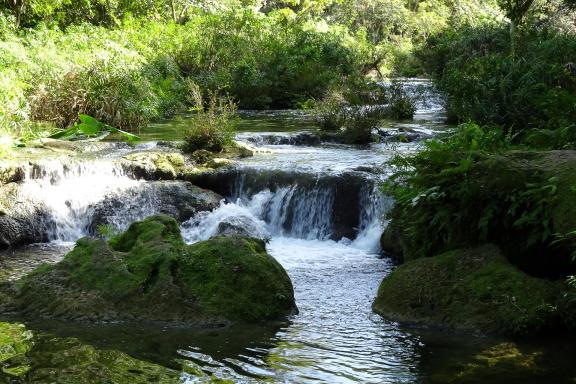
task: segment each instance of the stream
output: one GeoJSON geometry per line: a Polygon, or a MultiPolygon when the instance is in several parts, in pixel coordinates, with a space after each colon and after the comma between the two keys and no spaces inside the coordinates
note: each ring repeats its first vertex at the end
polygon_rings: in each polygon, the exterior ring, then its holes
{"type": "MultiPolygon", "coordinates": [[[[264,112],[243,112],[237,139],[258,147],[259,152],[233,168],[198,177],[194,184],[214,191],[227,198],[212,212],[202,212],[183,222],[180,229],[189,244],[217,235],[221,223],[244,228],[261,237],[269,239],[267,249],[286,269],[293,282],[299,313],[284,321],[206,330],[196,330],[120,324],[66,324],[55,321],[21,320],[41,340],[75,338],[100,350],[118,350],[138,359],[155,363],[179,371],[181,383],[209,383],[215,377],[239,383],[443,383],[459,374],[472,374],[469,382],[573,382],[573,344],[548,341],[523,342],[407,328],[372,313],[371,305],[381,281],[394,267],[390,259],[380,252],[379,239],[385,224],[382,218],[393,202],[381,194],[380,185],[392,171],[384,163],[397,153],[418,150],[418,143],[391,142],[375,144],[362,148],[337,144],[306,145],[306,133],[314,132],[316,126],[305,114],[289,111],[264,112]],[[483,356],[494,348],[513,350],[527,361],[534,356],[545,356],[550,362],[551,369],[536,376],[532,370],[528,374],[515,359],[498,372],[498,381],[492,381],[481,369],[489,365],[483,356]]],[[[163,190],[159,183],[135,180],[113,164],[114,159],[131,151],[163,148],[161,141],[180,140],[184,118],[155,124],[140,132],[146,141],[135,148],[119,147],[86,165],[48,164],[27,176],[25,193],[42,197],[52,209],[55,223],[45,243],[0,251],[0,266],[9,279],[16,279],[42,263],[59,261],[77,239],[92,232],[91,219],[100,200],[114,196],[122,199],[123,204],[108,221],[123,230],[133,221],[157,213],[157,201],[163,190]]],[[[402,130],[430,135],[448,128],[444,125],[441,104],[433,102],[420,106],[413,121],[384,121],[383,126],[391,132],[402,130]]],[[[47,353],[53,342],[36,343],[36,355],[47,353]]],[[[46,361],[32,361],[33,369],[49,368],[46,361]]],[[[17,321],[7,316],[3,321],[17,321]]]]}

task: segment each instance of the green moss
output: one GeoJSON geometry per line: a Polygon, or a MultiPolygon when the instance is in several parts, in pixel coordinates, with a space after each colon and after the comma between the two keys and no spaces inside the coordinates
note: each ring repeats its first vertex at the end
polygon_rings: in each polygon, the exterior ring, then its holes
{"type": "Polygon", "coordinates": [[[33,335],[22,324],[0,323],[0,369],[5,375],[20,377],[25,375],[30,370],[30,363],[27,354],[33,346],[32,339],[33,335]]]}
{"type": "Polygon", "coordinates": [[[239,321],[249,322],[277,318],[290,312],[295,308],[292,285],[284,269],[266,252],[264,244],[261,240],[237,237],[217,238],[191,245],[183,243],[177,222],[168,216],[152,216],[143,221],[132,224],[126,232],[114,238],[108,243],[100,239],[81,239],[61,263],[40,268],[18,282],[19,291],[15,304],[25,311],[50,317],[81,320],[106,320],[129,319],[193,323],[200,326],[239,321]]]}
{"type": "Polygon", "coordinates": [[[530,383],[539,381],[544,382],[565,382],[569,373],[563,370],[570,367],[559,367],[558,362],[553,360],[538,349],[522,347],[515,343],[509,342],[502,342],[486,348],[473,355],[458,356],[454,361],[444,362],[444,366],[435,369],[430,378],[430,383],[457,384],[477,384],[503,382],[510,383],[530,383]]]}
{"type": "Polygon", "coordinates": [[[252,321],[277,317],[293,308],[293,289],[288,276],[280,264],[266,253],[265,244],[261,240],[238,237],[221,237],[190,246],[177,275],[182,286],[199,299],[199,304],[203,309],[215,314],[221,314],[230,319],[237,320],[242,319],[252,321]]]}
{"type": "Polygon", "coordinates": [[[148,179],[175,179],[186,171],[186,166],[184,158],[180,153],[146,152],[142,152],[140,153],[133,153],[126,156],[123,158],[127,161],[127,165],[138,177],[143,176],[148,179]]]}
{"type": "Polygon", "coordinates": [[[557,283],[531,277],[510,265],[495,246],[487,245],[473,249],[454,251],[430,258],[424,258],[408,262],[398,268],[383,280],[374,303],[374,310],[387,317],[401,321],[455,328],[475,330],[492,333],[515,334],[524,334],[542,331],[557,325],[561,315],[556,307],[564,286],[557,283]]]}

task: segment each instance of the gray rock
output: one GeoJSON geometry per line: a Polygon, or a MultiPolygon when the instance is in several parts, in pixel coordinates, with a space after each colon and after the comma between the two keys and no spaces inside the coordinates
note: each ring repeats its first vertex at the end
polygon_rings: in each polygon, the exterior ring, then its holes
{"type": "Polygon", "coordinates": [[[218,236],[237,236],[257,238],[263,238],[267,237],[267,233],[251,218],[247,216],[235,216],[233,217],[228,217],[218,225],[218,236]]]}
{"type": "Polygon", "coordinates": [[[37,242],[46,241],[49,230],[54,224],[51,220],[48,210],[44,204],[29,197],[25,196],[21,193],[22,185],[17,183],[10,183],[0,187],[0,248],[6,248],[14,245],[37,242]]]}
{"type": "Polygon", "coordinates": [[[209,211],[218,207],[223,197],[215,193],[195,186],[188,182],[178,181],[154,181],[143,183],[139,186],[111,194],[102,201],[92,207],[92,216],[89,227],[89,231],[94,233],[99,225],[111,225],[117,227],[124,227],[133,222],[155,214],[164,214],[172,217],[181,222],[186,221],[200,211],[209,211]]]}

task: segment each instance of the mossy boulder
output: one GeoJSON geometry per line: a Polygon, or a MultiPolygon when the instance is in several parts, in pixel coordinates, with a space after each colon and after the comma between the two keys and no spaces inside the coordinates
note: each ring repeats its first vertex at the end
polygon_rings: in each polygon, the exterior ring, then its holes
{"type": "Polygon", "coordinates": [[[154,216],[133,224],[126,232],[108,242],[100,239],[84,238],[78,241],[75,248],[58,264],[41,267],[17,282],[16,309],[37,316],[61,318],[69,320],[92,321],[130,320],[184,323],[196,326],[213,326],[241,322],[254,322],[279,318],[296,310],[291,281],[282,266],[266,252],[265,244],[262,240],[240,237],[221,237],[190,245],[183,242],[177,222],[169,216],[154,216]]]}
{"type": "Polygon", "coordinates": [[[174,180],[189,172],[187,164],[186,166],[185,160],[182,154],[177,152],[169,152],[152,151],[148,152],[139,152],[126,155],[123,159],[123,165],[126,170],[137,178],[147,180],[174,180]]]}
{"type": "Polygon", "coordinates": [[[409,261],[392,272],[384,279],[379,288],[377,297],[373,305],[375,311],[387,318],[406,323],[494,333],[519,335],[530,334],[552,330],[574,329],[573,314],[576,309],[573,304],[567,304],[566,297],[571,289],[562,281],[554,282],[529,276],[510,264],[497,247],[489,244],[472,249],[463,249],[450,252],[437,256],[409,261]]]}

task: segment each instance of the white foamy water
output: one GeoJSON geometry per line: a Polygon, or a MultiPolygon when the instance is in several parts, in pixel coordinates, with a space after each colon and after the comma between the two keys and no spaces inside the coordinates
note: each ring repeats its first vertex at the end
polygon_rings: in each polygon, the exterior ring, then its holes
{"type": "Polygon", "coordinates": [[[112,193],[119,193],[124,190],[138,186],[141,182],[130,178],[124,174],[121,168],[111,162],[103,161],[66,163],[61,160],[57,159],[43,162],[39,165],[31,168],[23,185],[21,194],[32,200],[42,203],[48,209],[49,219],[53,224],[48,234],[50,240],[67,242],[74,241],[88,234],[88,227],[90,223],[92,206],[112,193]]]}

